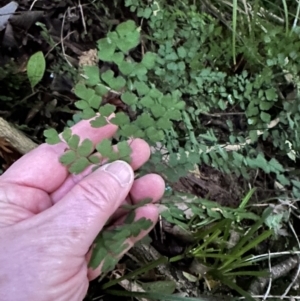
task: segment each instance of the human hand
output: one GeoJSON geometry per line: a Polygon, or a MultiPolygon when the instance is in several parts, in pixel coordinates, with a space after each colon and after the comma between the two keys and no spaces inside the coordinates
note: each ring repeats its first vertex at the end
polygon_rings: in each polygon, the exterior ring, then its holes
{"type": "MultiPolygon", "coordinates": [[[[91,254],[90,247],[96,237],[108,220],[112,217],[116,224],[120,223],[123,213],[119,207],[125,203],[135,204],[146,198],[151,198],[155,203],[162,197],[164,190],[164,181],[158,175],[150,174],[134,181],[133,171],[139,168],[149,159],[150,150],[146,142],[140,139],[135,139],[131,144],[132,151],[130,167],[126,162],[118,161],[100,168],[92,173],[90,168],[78,175],[70,175],[65,167],[60,164],[58,160],[66,147],[63,142],[53,146],[44,144],[24,156],[12,165],[0,178],[0,300],[63,301],[82,300],[87,292],[89,282],[100,274],[100,267],[95,270],[88,269],[88,262],[91,254]]],[[[112,137],[118,128],[114,125],[110,124],[98,129],[92,128],[88,121],[82,121],[72,128],[72,132],[83,139],[89,138],[95,145],[103,139],[112,137]]],[[[136,219],[143,217],[152,220],[155,225],[158,215],[156,207],[152,203],[136,209],[136,219]]],[[[148,231],[142,231],[138,237],[129,239],[127,243],[131,246],[146,235],[148,231]]]]}

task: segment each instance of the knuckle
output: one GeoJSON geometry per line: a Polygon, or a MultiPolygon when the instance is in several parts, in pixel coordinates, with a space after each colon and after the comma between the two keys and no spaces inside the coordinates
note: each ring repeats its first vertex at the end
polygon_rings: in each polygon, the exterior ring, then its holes
{"type": "Polygon", "coordinates": [[[78,183],[77,186],[83,199],[88,202],[89,202],[103,210],[107,209],[110,206],[112,206],[113,198],[111,191],[111,187],[106,187],[103,183],[99,183],[98,181],[83,180],[78,183]]]}

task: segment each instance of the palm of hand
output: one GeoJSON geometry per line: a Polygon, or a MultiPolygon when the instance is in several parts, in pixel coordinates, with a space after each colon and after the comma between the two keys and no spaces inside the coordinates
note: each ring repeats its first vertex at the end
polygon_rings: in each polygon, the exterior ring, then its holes
{"type": "MultiPolygon", "coordinates": [[[[112,175],[104,170],[99,170],[91,174],[90,169],[77,176],[69,175],[65,167],[61,166],[58,159],[66,146],[62,143],[54,146],[42,145],[17,161],[5,174],[0,177],[0,243],[2,247],[0,254],[0,300],[82,300],[86,293],[89,281],[100,274],[100,267],[95,270],[89,270],[87,266],[90,254],[89,249],[98,233],[112,215],[116,223],[120,222],[123,213],[119,208],[124,201],[135,203],[142,199],[150,197],[155,203],[163,195],[164,183],[159,176],[152,174],[143,177],[128,186],[122,188],[112,175]]],[[[84,138],[91,139],[95,144],[105,138],[110,138],[116,131],[116,126],[108,125],[100,129],[94,129],[90,127],[89,122],[83,121],[73,127],[73,132],[84,138]]],[[[150,153],[149,147],[144,141],[137,139],[131,144],[132,150],[132,159],[131,166],[133,170],[137,169],[148,160],[150,153]]],[[[155,206],[151,204],[138,209],[136,213],[137,219],[143,216],[156,222],[157,216],[157,211],[155,206]]],[[[143,232],[136,238],[129,240],[129,245],[143,237],[147,232],[143,232]]]]}

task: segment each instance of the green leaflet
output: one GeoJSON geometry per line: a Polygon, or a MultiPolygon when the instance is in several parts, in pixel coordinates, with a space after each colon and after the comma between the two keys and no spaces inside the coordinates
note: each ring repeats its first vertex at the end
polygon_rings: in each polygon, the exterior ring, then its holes
{"type": "Polygon", "coordinates": [[[29,59],[27,65],[27,75],[32,88],[32,89],[40,82],[44,75],[46,67],[46,62],[43,53],[40,51],[32,55],[29,59]]]}
{"type": "Polygon", "coordinates": [[[105,273],[113,269],[117,262],[119,258],[119,254],[123,253],[129,246],[126,241],[132,236],[135,237],[143,230],[148,230],[152,225],[152,221],[142,218],[129,224],[124,224],[123,226],[119,226],[112,230],[105,230],[99,234],[94,242],[94,246],[91,259],[89,263],[89,266],[94,269],[98,267],[102,262],[102,272],[105,273]]]}

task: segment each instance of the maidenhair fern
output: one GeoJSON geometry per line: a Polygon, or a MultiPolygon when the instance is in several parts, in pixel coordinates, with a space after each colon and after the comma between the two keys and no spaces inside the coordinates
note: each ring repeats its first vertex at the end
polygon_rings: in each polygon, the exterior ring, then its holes
{"type": "MultiPolygon", "coordinates": [[[[63,139],[69,147],[60,159],[62,164],[66,165],[71,173],[79,173],[89,166],[119,159],[130,161],[130,148],[126,140],[134,138],[144,138],[154,150],[151,157],[140,173],[156,172],[164,176],[167,181],[175,181],[184,176],[198,164],[205,163],[226,173],[235,173],[248,178],[250,170],[260,169],[267,173],[273,173],[283,186],[292,184],[294,196],[300,195],[299,182],[297,178],[286,177],[284,165],[274,158],[267,158],[256,145],[259,139],[267,140],[284,155],[292,153],[299,157],[300,142],[297,129],[300,118],[299,109],[300,103],[298,97],[291,102],[281,98],[276,74],[278,66],[295,76],[298,54],[290,48],[296,36],[285,37],[288,47],[280,47],[276,39],[263,39],[265,49],[271,49],[265,57],[253,58],[244,44],[237,43],[237,51],[244,52],[246,57],[256,69],[254,73],[246,70],[239,73],[227,72],[229,65],[222,72],[222,66],[231,60],[230,36],[222,36],[222,28],[217,22],[194,6],[186,6],[184,1],[171,7],[167,10],[162,8],[163,1],[147,3],[137,0],[128,0],[124,2],[131,11],[137,11],[138,17],[144,18],[145,22],[139,27],[131,20],[122,23],[97,42],[100,65],[107,64],[104,72],[97,66],[86,66],[82,68],[74,91],[78,99],[75,103],[78,112],[68,124],[72,125],[80,120],[93,118],[91,127],[102,127],[109,122],[118,126],[116,138],[118,144],[113,148],[111,141],[105,140],[96,146],[97,156],[89,139],[82,141],[67,128],[60,137],[53,128],[44,132],[48,143],[55,144],[63,139]],[[221,119],[229,133],[221,135],[201,122],[202,116],[222,116],[223,112],[242,117],[246,125],[241,131],[235,128],[230,118],[221,119]],[[109,96],[119,100],[122,105],[120,111],[114,104],[105,102],[109,96]],[[147,49],[144,48],[143,39],[152,40],[147,49]],[[131,54],[140,47],[140,57],[131,54]],[[269,125],[276,120],[276,128],[269,125]]],[[[112,235],[125,239],[131,235],[130,231],[118,231],[112,235]]],[[[100,250],[102,233],[94,250],[100,250]]],[[[282,34],[275,29],[271,33],[276,37],[282,34]]],[[[111,267],[114,262],[113,256],[106,266],[111,267]]],[[[150,225],[142,221],[141,229],[150,225]]],[[[94,254],[93,258],[105,258],[101,255],[94,254]]],[[[117,250],[123,248],[121,242],[117,250]]]]}

